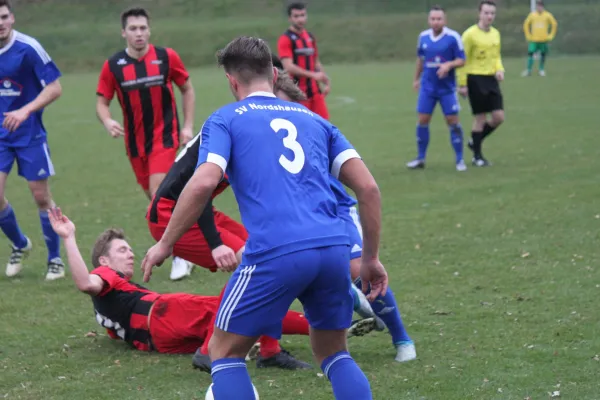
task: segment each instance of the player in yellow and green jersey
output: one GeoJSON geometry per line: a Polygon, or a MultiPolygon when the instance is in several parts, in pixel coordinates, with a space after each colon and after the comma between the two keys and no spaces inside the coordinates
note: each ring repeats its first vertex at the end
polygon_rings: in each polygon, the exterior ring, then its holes
{"type": "Polygon", "coordinates": [[[523,72],[522,76],[530,76],[534,63],[534,56],[538,51],[540,55],[539,72],[540,76],[545,76],[545,63],[548,50],[548,45],[554,38],[556,34],[558,25],[556,20],[550,12],[546,11],[542,0],[536,1],[536,10],[530,13],[524,23],[523,27],[526,38],[529,44],[528,49],[528,59],[527,70],[523,72]]]}

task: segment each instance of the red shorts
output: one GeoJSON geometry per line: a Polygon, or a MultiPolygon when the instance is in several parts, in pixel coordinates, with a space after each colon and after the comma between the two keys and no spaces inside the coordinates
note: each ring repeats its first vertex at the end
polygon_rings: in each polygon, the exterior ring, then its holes
{"type": "Polygon", "coordinates": [[[203,296],[181,293],[161,295],[152,306],[149,329],[153,345],[156,351],[163,353],[194,353],[203,343],[207,336],[208,329],[218,310],[218,297],[212,296],[203,296]]]}
{"type": "MultiPolygon", "coordinates": [[[[174,246],[173,255],[184,259],[196,265],[209,269],[213,272],[217,272],[217,266],[212,256],[212,250],[206,241],[202,232],[196,224],[181,237],[174,246]]],[[[221,212],[214,210],[216,227],[220,234],[224,245],[228,246],[236,253],[244,246],[248,238],[248,235],[243,225],[232,219],[221,212]]],[[[160,240],[167,226],[172,214],[172,211],[175,205],[175,201],[169,199],[161,198],[157,204],[157,223],[148,221],[150,232],[152,236],[156,241],[160,240]]]]}
{"type": "Polygon", "coordinates": [[[319,92],[312,97],[304,101],[301,101],[301,104],[307,107],[308,109],[324,118],[324,119],[329,120],[329,115],[327,107],[325,100],[325,96],[319,92]]]}
{"type": "Polygon", "coordinates": [[[166,174],[173,164],[177,155],[177,148],[160,148],[156,147],[149,155],[140,157],[129,157],[130,162],[138,183],[145,191],[149,191],[149,176],[156,174],[166,174]]]}

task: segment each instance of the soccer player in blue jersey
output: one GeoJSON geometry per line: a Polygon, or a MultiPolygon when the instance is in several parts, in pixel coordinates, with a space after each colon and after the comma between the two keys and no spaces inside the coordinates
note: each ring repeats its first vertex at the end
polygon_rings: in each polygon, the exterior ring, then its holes
{"type": "Polygon", "coordinates": [[[215,187],[226,172],[239,205],[241,217],[249,235],[242,261],[229,282],[218,313],[215,331],[209,345],[212,363],[213,392],[216,399],[254,400],[252,385],[243,358],[260,334],[281,337],[281,320],[296,297],[303,303],[305,314],[311,326],[311,343],[316,359],[331,382],[335,399],[372,400],[369,382],[348,352],[345,332],[351,322],[353,306],[349,265],[349,242],[344,222],[337,214],[337,202],[330,186],[330,172],[356,193],[360,207],[364,241],[360,275],[366,289],[370,286],[369,301],[387,292],[387,274],[378,257],[381,219],[381,198],[376,182],[351,145],[335,127],[303,106],[277,99],[273,93],[273,82],[277,73],[272,64],[269,46],[262,39],[241,37],[228,44],[219,54],[219,64],[224,67],[231,91],[238,101],[215,111],[203,126],[198,168],[183,191],[162,239],[148,251],[142,266],[147,282],[155,265],[160,265],[169,255],[174,243],[197,219],[215,187]]]}
{"type": "Polygon", "coordinates": [[[48,217],[48,210],[54,206],[47,179],[54,174],[54,168],[51,160],[42,118],[43,109],[58,98],[62,91],[59,80],[60,72],[48,54],[37,40],[13,29],[14,17],[9,0],[0,0],[0,228],[12,243],[12,252],[6,268],[6,275],[10,277],[17,275],[22,270],[22,260],[33,247],[29,238],[23,234],[17,222],[15,214],[5,195],[6,182],[14,162],[17,162],[19,175],[27,180],[34,199],[38,207],[42,230],[48,250],[46,281],[64,277],[64,265],[60,257],[60,244],[59,237],[53,230],[48,217]]]}
{"type": "MultiPolygon", "coordinates": [[[[394,294],[389,287],[387,293],[377,297],[369,307],[356,304],[356,311],[364,318],[378,317],[383,329],[387,326],[392,337],[392,341],[397,352],[395,360],[399,362],[410,361],[416,359],[416,351],[414,343],[404,327],[394,294]]],[[[357,201],[349,195],[339,180],[331,176],[331,187],[336,197],[338,204],[338,214],[345,222],[348,235],[350,239],[350,260],[351,276],[356,286],[361,289],[360,268],[360,260],[362,253],[362,230],[358,213],[356,207],[357,201]]],[[[294,94],[297,90],[302,96],[302,92],[291,80],[285,87],[276,85],[275,90],[276,96],[287,101],[298,101],[287,94],[294,94]]],[[[360,302],[361,298],[355,297],[355,302],[360,302]]]]}
{"type": "Polygon", "coordinates": [[[419,91],[417,110],[418,114],[418,121],[416,135],[418,154],[417,158],[406,164],[409,169],[421,169],[425,167],[426,153],[430,138],[430,121],[436,105],[440,104],[450,130],[450,141],[455,153],[455,163],[457,171],[466,171],[467,167],[463,159],[463,132],[458,116],[460,109],[457,93],[455,69],[464,65],[465,61],[464,49],[460,35],[456,32],[446,27],[446,20],[445,11],[440,6],[435,6],[430,10],[428,20],[430,28],[421,33],[418,40],[416,72],[413,87],[419,91]]]}

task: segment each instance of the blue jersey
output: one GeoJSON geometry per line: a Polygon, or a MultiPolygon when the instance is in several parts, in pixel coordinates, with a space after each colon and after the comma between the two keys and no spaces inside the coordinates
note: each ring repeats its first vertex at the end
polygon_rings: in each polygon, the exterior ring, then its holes
{"type": "Polygon", "coordinates": [[[13,30],[11,39],[7,45],[0,49],[0,145],[15,147],[25,147],[45,140],[46,132],[42,122],[42,110],[32,113],[27,120],[23,122],[15,132],[10,132],[1,126],[3,122],[5,112],[17,110],[34,100],[40,93],[46,85],[53,82],[60,77],[60,72],[48,54],[36,39],[13,30]]]}
{"type": "Polygon", "coordinates": [[[445,27],[439,36],[434,37],[432,28],[421,33],[418,40],[417,54],[423,61],[424,68],[421,79],[421,91],[437,94],[446,94],[456,91],[456,78],[454,69],[443,79],[438,78],[437,71],[441,64],[458,59],[465,59],[464,47],[460,35],[456,32],[445,27]]]}
{"type": "Polygon", "coordinates": [[[245,99],[221,108],[208,119],[202,129],[202,141],[199,153],[198,166],[208,161],[219,165],[226,173],[239,206],[242,221],[249,235],[242,263],[248,265],[260,263],[292,252],[314,248],[349,244],[344,222],[337,216],[337,201],[331,189],[330,175],[337,177],[342,164],[349,159],[359,156],[337,128],[302,105],[277,99],[272,93],[258,92],[245,99]]]}
{"type": "Polygon", "coordinates": [[[331,187],[338,203],[339,207],[348,208],[355,206],[357,202],[354,198],[349,195],[346,190],[342,183],[337,179],[331,175],[331,187]]]}

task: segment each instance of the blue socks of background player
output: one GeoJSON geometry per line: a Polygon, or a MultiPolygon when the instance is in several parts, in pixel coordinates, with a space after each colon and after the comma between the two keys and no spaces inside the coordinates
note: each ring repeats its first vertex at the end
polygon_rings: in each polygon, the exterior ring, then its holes
{"type": "Polygon", "coordinates": [[[60,258],[60,239],[58,235],[53,229],[49,219],[47,210],[40,210],[39,214],[42,230],[43,235],[45,240],[48,251],[48,261],[49,261],[55,258],[60,258]]]}
{"type": "Polygon", "coordinates": [[[15,247],[21,249],[27,247],[27,240],[18,225],[14,211],[9,203],[6,208],[0,212],[0,228],[15,247]]]}
{"type": "Polygon", "coordinates": [[[417,145],[418,153],[418,160],[425,160],[428,146],[430,138],[430,131],[428,125],[421,125],[417,125],[416,136],[417,145]]]}
{"type": "Polygon", "coordinates": [[[227,358],[218,360],[212,362],[211,372],[213,383],[213,394],[215,399],[255,400],[254,389],[246,367],[246,363],[244,359],[240,358],[227,358]]]}
{"type": "Polygon", "coordinates": [[[356,400],[371,400],[372,396],[370,386],[367,378],[347,351],[341,351],[327,358],[322,362],[321,367],[324,373],[330,381],[333,389],[335,399],[340,400],[345,400],[349,399],[356,400]]]}
{"type": "Polygon", "coordinates": [[[456,124],[454,125],[450,125],[450,134],[451,144],[454,150],[456,157],[456,163],[460,162],[463,158],[463,132],[462,128],[460,124],[456,124]]]}
{"type": "MultiPolygon", "coordinates": [[[[378,296],[371,304],[373,311],[386,325],[392,337],[392,340],[395,345],[412,341],[403,324],[392,289],[388,288],[385,296],[378,296]]],[[[354,283],[361,290],[362,285],[359,277],[354,283]]]]}

